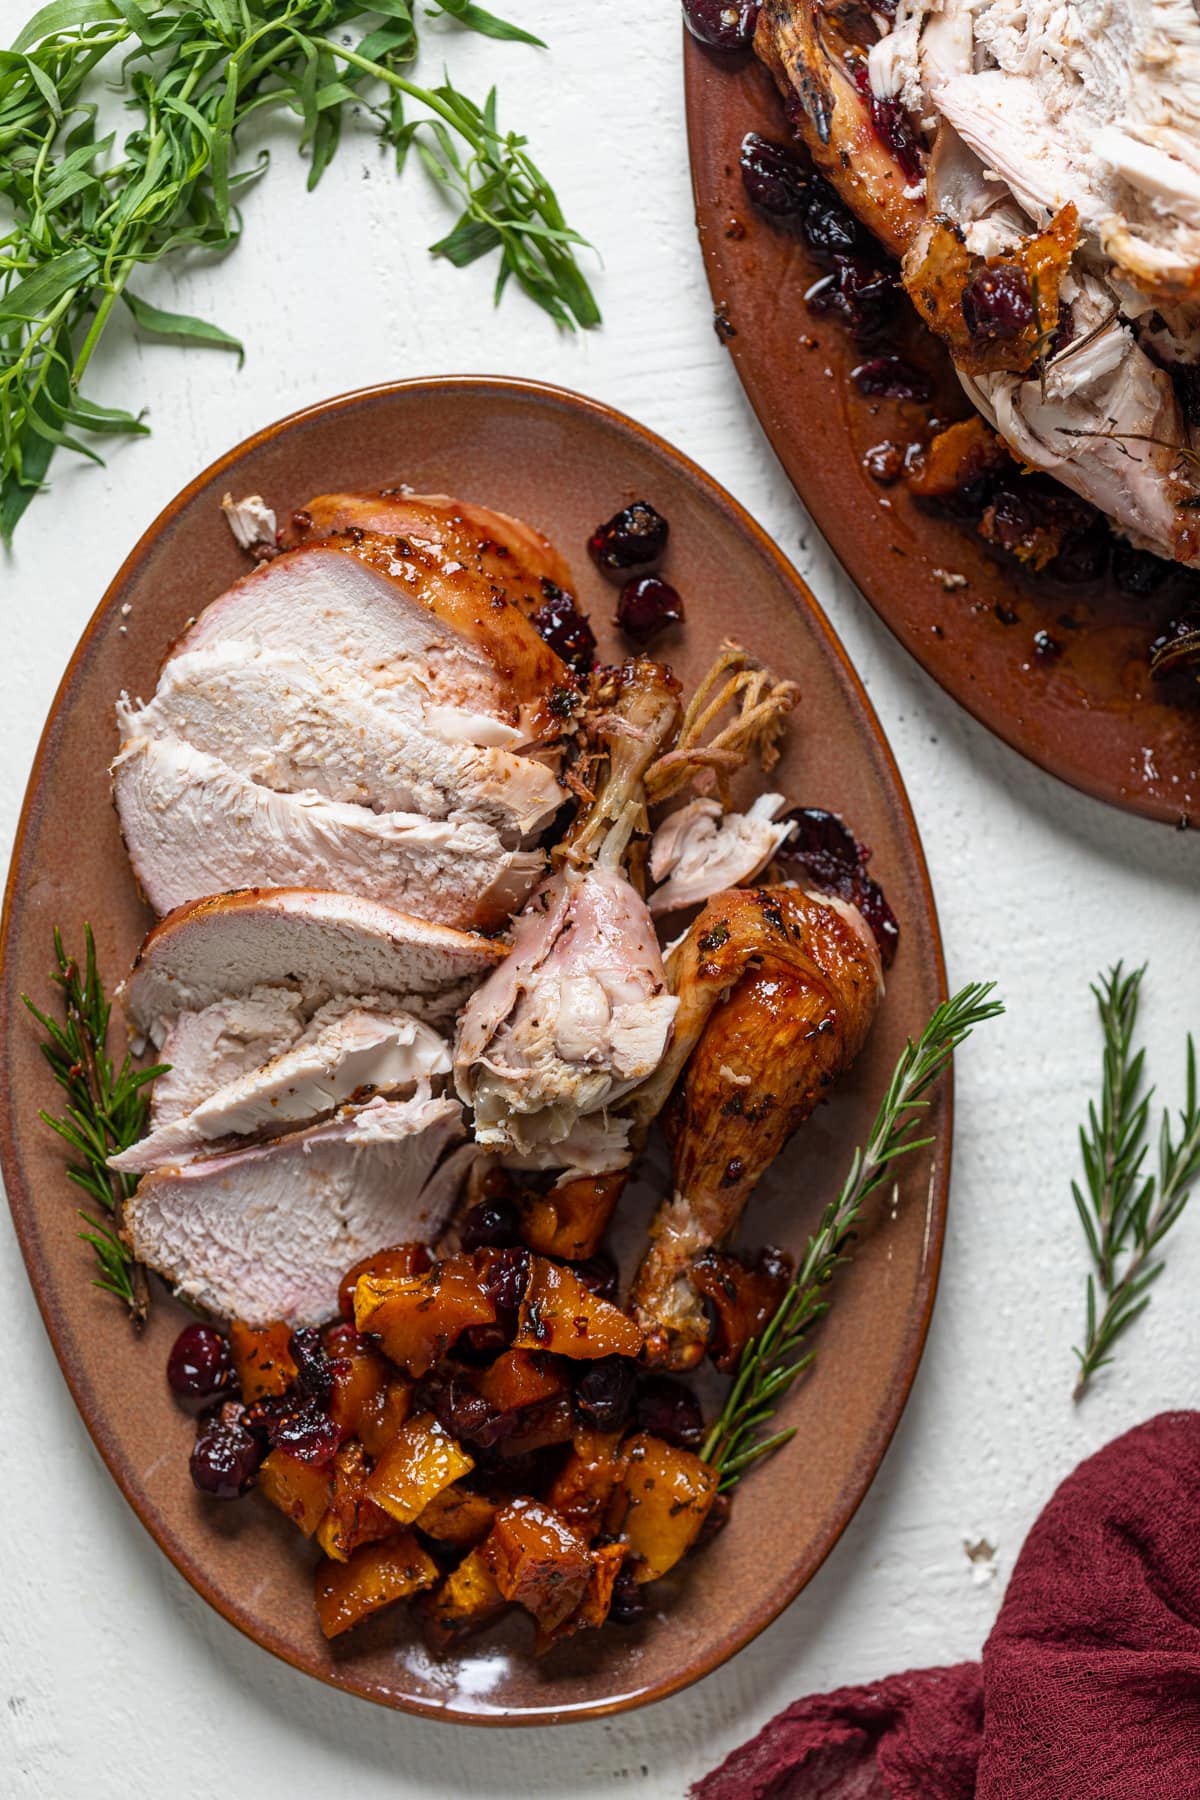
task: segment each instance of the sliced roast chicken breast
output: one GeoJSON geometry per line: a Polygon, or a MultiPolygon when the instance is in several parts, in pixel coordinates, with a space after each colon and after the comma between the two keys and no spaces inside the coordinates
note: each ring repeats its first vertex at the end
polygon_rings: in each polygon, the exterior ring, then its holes
{"type": "Polygon", "coordinates": [[[787,803],[783,794],[769,793],[759,796],[746,813],[724,812],[719,802],[707,798],[689,802],[668,817],[653,835],[649,865],[651,879],[658,884],[649,898],[650,913],[656,917],[702,903],[717,891],[754,880],[794,829],[790,821],[774,822],[787,803]]]}
{"type": "Polygon", "coordinates": [[[507,849],[494,828],[477,821],[434,821],[413,813],[380,813],[306,792],[285,795],[259,785],[217,758],[173,736],[127,739],[113,765],[114,793],[128,854],[141,889],[159,915],[198,896],[251,885],[296,886],[306,882],[372,899],[455,926],[485,929],[498,927],[523,901],[544,865],[540,853],[507,849]]]}
{"type": "Polygon", "coordinates": [[[351,1099],[375,1091],[388,1093],[419,1088],[428,1094],[432,1078],[450,1071],[449,1046],[441,1036],[409,1013],[347,1001],[322,1010],[293,1046],[210,1092],[185,1113],[157,1126],[134,1147],[110,1159],[109,1166],[119,1171],[140,1173],[193,1160],[224,1140],[248,1139],[285,1132],[296,1125],[312,1123],[351,1099]]]}
{"type": "Polygon", "coordinates": [[[280,1318],[294,1326],[320,1323],[336,1314],[338,1285],[347,1268],[377,1248],[409,1239],[432,1241],[445,1224],[473,1149],[456,1150],[463,1140],[462,1112],[456,1100],[417,1097],[406,1101],[376,1100],[314,1127],[259,1146],[146,1175],[125,1207],[125,1224],[135,1256],[170,1282],[182,1298],[215,1314],[260,1325],[280,1318]]]}
{"type": "Polygon", "coordinates": [[[285,793],[309,792],[379,812],[417,812],[433,819],[479,819],[520,841],[538,833],[553,819],[565,796],[550,768],[508,749],[443,739],[426,721],[422,692],[414,683],[381,690],[347,664],[319,661],[290,649],[268,649],[228,638],[173,657],[164,668],[153,701],[137,709],[124,701],[117,709],[122,739],[174,736],[220,759],[258,784],[285,793]]]}

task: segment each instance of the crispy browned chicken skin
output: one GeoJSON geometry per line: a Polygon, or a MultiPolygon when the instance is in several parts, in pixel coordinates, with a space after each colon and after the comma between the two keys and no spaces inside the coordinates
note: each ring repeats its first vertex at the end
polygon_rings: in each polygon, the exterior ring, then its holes
{"type": "MultiPolygon", "coordinates": [[[[855,908],[789,887],[728,890],[710,900],[669,963],[669,979],[680,1000],[674,1040],[659,1080],[673,1080],[686,1060],[686,1072],[663,1117],[673,1152],[674,1193],[659,1208],[631,1299],[648,1336],[647,1359],[674,1369],[692,1368],[703,1355],[709,1329],[701,1301],[687,1277],[694,1256],[730,1236],[757,1181],[839,1075],[851,1065],[866,1039],[883,986],[874,936],[855,908]]],[[[649,1109],[657,1097],[647,1091],[643,1103],[649,1109]]]]}

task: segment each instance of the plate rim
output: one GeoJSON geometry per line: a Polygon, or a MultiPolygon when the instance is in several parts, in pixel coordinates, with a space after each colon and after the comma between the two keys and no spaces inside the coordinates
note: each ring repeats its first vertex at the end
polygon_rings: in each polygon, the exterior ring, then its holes
{"type": "MultiPolygon", "coordinates": [[[[0,1165],[10,1217],[41,1319],[78,1414],[115,1485],[159,1551],[215,1613],[261,1649],[329,1687],[406,1714],[459,1725],[512,1729],[576,1723],[634,1710],[680,1692],[724,1665],[786,1611],[829,1557],[875,1480],[909,1398],[923,1355],[939,1284],[948,1212],[954,1133],[954,1077],[951,1063],[941,1087],[942,1131],[930,1185],[930,1254],[909,1329],[905,1364],[883,1403],[844,1510],[791,1580],[779,1604],[769,1603],[732,1642],[717,1636],[705,1656],[643,1691],[572,1707],[548,1706],[509,1714],[448,1708],[373,1685],[334,1663],[319,1666],[249,1617],[239,1617],[214,1590],[203,1564],[185,1550],[168,1549],[137,1484],[127,1478],[108,1435],[86,1406],[58,1331],[52,1275],[38,1254],[32,1229],[34,1201],[25,1181],[6,1079],[0,1104],[0,1165]]],[[[815,594],[767,532],[737,499],[686,453],[633,417],[591,396],[534,378],[472,373],[419,376],[370,384],[300,408],[257,429],[204,468],[160,510],[122,561],[89,618],[63,671],[39,736],[15,831],[0,915],[0,996],[13,1002],[0,1016],[0,1076],[7,1076],[20,997],[11,988],[10,949],[18,909],[17,878],[31,825],[38,813],[61,706],[95,634],[144,554],[198,492],[260,445],[317,418],[413,390],[463,389],[555,405],[630,433],[648,448],[678,465],[776,567],[798,605],[808,609],[862,710],[869,732],[891,776],[904,828],[914,852],[919,882],[917,894],[929,923],[938,1000],[947,999],[945,954],[934,893],[917,821],[894,753],[865,687],[815,594]]]]}
{"type": "MultiPolygon", "coordinates": [[[[815,511],[812,499],[789,467],[781,445],[784,433],[771,404],[766,373],[757,370],[752,356],[747,354],[744,333],[723,340],[752,412],[782,472],[837,561],[842,573],[899,645],[918,665],[924,674],[978,724],[1037,769],[1085,796],[1137,817],[1180,829],[1180,810],[1142,790],[1120,790],[1112,780],[1091,773],[1083,764],[1059,765],[1050,753],[1041,753],[1022,738],[1019,718],[995,705],[968,683],[952,688],[940,676],[918,638],[908,641],[886,595],[887,585],[869,565],[861,575],[852,570],[854,538],[852,521],[827,505],[815,511]]],[[[733,74],[754,52],[725,53],[722,65],[719,52],[707,53],[683,27],[683,75],[688,163],[696,226],[709,290],[715,308],[722,302],[723,273],[713,205],[702,192],[698,150],[707,74],[733,74]]]]}

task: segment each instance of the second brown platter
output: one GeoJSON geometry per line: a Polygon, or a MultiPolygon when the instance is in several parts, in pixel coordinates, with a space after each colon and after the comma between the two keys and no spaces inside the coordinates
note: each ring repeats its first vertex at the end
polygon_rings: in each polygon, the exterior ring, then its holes
{"type": "MultiPolygon", "coordinates": [[[[938,684],[1002,739],[1044,769],[1092,796],[1147,817],[1183,827],[1200,817],[1200,684],[1186,671],[1159,683],[1150,678],[1147,647],[1167,622],[1161,602],[1129,599],[1107,578],[1070,587],[1027,577],[1014,561],[996,562],[968,528],[923,509],[902,482],[883,491],[862,464],[868,448],[904,429],[896,401],[866,401],[852,388],[849,369],[867,353],[831,319],[815,317],[805,305],[805,291],[824,273],[798,236],[759,215],[744,194],[738,152],[748,130],[784,142],[790,135],[782,102],[769,75],[751,55],[722,56],[704,50],[684,32],[684,57],[691,166],[699,229],[718,326],[761,425],[798,493],[843,565],[880,617],[938,684]]],[[[948,393],[956,386],[935,340],[927,333],[927,364],[942,363],[948,393]]]]}

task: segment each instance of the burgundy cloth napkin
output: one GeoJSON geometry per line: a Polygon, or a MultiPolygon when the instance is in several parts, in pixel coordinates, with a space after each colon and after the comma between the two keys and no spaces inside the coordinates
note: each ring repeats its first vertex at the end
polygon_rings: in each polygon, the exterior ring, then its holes
{"type": "Polygon", "coordinates": [[[1200,1800],[1200,1412],[1163,1414],[1128,1433],[1083,1463],[1060,1487],[1029,1534],[981,1662],[913,1672],[803,1700],[789,1707],[691,1790],[695,1800],[1200,1800]]]}

